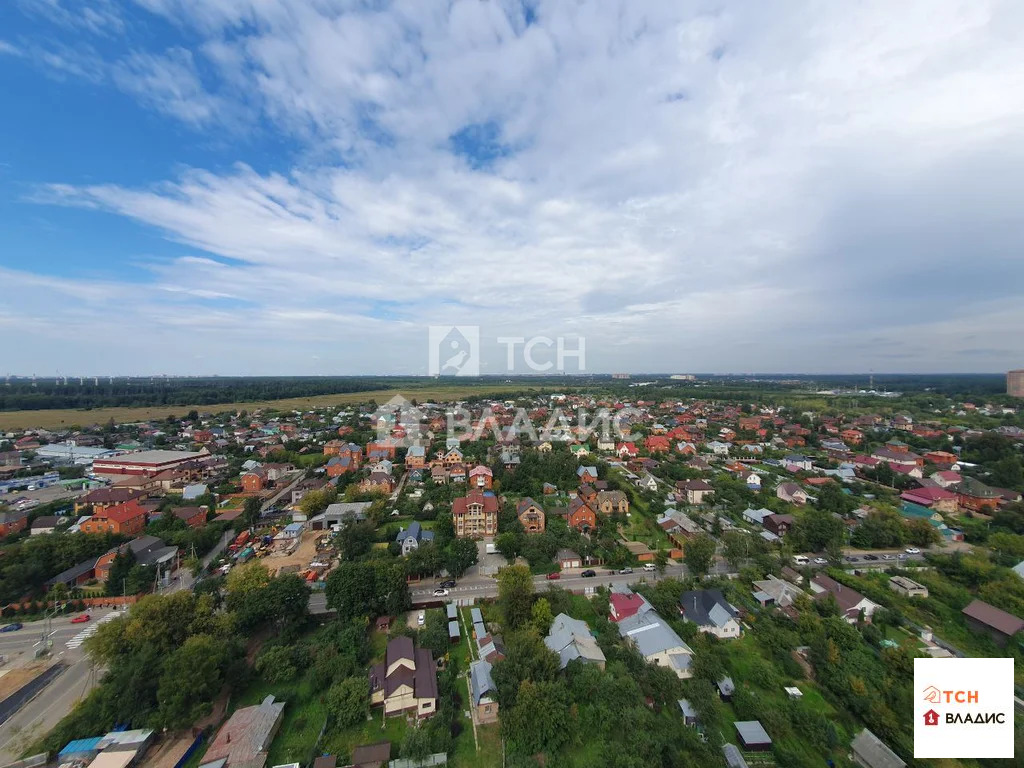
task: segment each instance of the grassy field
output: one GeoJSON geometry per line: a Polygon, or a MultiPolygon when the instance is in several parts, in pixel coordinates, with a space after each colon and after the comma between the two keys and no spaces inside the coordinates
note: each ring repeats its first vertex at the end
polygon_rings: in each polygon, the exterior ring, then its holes
{"type": "Polygon", "coordinates": [[[37,410],[0,412],[0,429],[11,430],[30,428],[54,428],[103,424],[113,419],[115,424],[183,416],[192,410],[213,413],[229,411],[271,409],[286,411],[345,405],[365,402],[372,399],[382,404],[397,395],[423,402],[457,400],[466,397],[524,391],[554,391],[553,387],[527,387],[514,384],[496,385],[470,384],[396,388],[392,390],[379,390],[351,393],[329,394],[288,399],[196,405],[37,410]]]}

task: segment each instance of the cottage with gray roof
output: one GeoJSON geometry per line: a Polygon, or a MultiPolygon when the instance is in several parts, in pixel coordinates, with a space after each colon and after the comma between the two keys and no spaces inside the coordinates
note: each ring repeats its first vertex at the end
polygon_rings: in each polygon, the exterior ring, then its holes
{"type": "Polygon", "coordinates": [[[433,531],[424,530],[419,521],[413,521],[407,529],[401,529],[396,536],[396,541],[401,547],[401,555],[406,556],[419,547],[421,543],[428,543],[433,541],[434,537],[433,531]]]}
{"type": "Polygon", "coordinates": [[[691,590],[683,593],[679,601],[679,610],[684,619],[695,623],[700,631],[712,634],[722,639],[735,638],[740,636],[741,628],[737,618],[738,612],[724,597],[720,590],[691,590]]]}
{"type": "Polygon", "coordinates": [[[616,623],[620,635],[636,648],[647,661],[671,669],[681,680],[692,677],[691,666],[694,652],[663,619],[645,602],[647,610],[641,610],[616,623]]]}
{"type": "Polygon", "coordinates": [[[606,659],[586,623],[580,620],[574,619],[563,613],[555,617],[548,635],[544,640],[545,645],[559,657],[561,669],[565,669],[569,662],[575,659],[580,659],[588,663],[596,664],[600,669],[604,669],[606,659]]]}
{"type": "Polygon", "coordinates": [[[492,665],[485,660],[477,660],[470,665],[470,683],[473,705],[476,709],[476,719],[478,723],[483,724],[493,723],[497,721],[498,713],[497,688],[491,675],[492,665]]]}

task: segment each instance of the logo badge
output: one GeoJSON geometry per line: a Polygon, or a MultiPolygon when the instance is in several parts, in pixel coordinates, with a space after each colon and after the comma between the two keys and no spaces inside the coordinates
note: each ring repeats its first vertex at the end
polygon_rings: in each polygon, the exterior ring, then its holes
{"type": "Polygon", "coordinates": [[[926,759],[949,758],[1014,758],[1014,660],[1010,658],[915,658],[914,663],[914,757],[926,759]]]}
{"type": "Polygon", "coordinates": [[[428,374],[432,376],[479,376],[480,371],[479,344],[479,326],[429,326],[428,339],[428,374]]]}

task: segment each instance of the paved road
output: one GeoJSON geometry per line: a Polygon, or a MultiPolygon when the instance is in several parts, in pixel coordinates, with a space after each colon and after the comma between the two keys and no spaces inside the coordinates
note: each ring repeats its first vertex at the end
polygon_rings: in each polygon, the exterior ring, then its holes
{"type": "MultiPolygon", "coordinates": [[[[0,726],[0,763],[10,762],[18,758],[26,746],[47,732],[72,709],[74,705],[90,691],[98,681],[99,675],[91,672],[91,662],[85,655],[81,645],[84,635],[90,633],[100,619],[115,612],[105,609],[91,611],[92,621],[81,624],[71,624],[72,615],[56,618],[51,623],[52,659],[69,664],[68,668],[34,698],[0,726]]],[[[0,634],[0,652],[8,657],[10,663],[30,659],[45,630],[44,621],[29,622],[19,631],[0,634]]]]}
{"type": "MultiPolygon", "coordinates": [[[[572,590],[580,590],[601,585],[628,584],[658,581],[658,572],[644,572],[641,567],[635,568],[633,574],[613,574],[605,567],[596,567],[597,577],[581,577],[582,568],[563,572],[558,580],[548,580],[543,576],[534,577],[535,591],[544,591],[549,584],[572,590]]],[[[889,568],[907,560],[924,560],[924,554],[908,555],[899,550],[845,550],[844,568],[889,568]],[[879,558],[873,561],[863,559],[867,553],[879,558]]],[[[494,578],[476,574],[469,574],[459,581],[456,587],[449,590],[448,600],[471,600],[497,596],[497,583],[494,578]]],[[[409,586],[413,605],[436,602],[442,599],[433,596],[433,591],[443,579],[426,579],[409,586]]],[[[327,612],[325,595],[321,592],[314,592],[310,599],[310,611],[315,614],[327,612]]],[[[685,565],[670,563],[665,572],[666,577],[684,578],[689,574],[685,565]]],[[[712,567],[711,576],[731,575],[732,568],[720,557],[712,567]]],[[[812,562],[815,557],[824,557],[823,553],[807,553],[811,560],[810,567],[814,570],[828,566],[812,562]]]]}

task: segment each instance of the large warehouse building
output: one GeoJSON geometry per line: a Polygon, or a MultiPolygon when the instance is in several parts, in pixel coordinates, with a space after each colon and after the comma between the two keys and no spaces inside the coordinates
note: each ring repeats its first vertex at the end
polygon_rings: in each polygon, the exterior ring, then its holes
{"type": "Polygon", "coordinates": [[[123,476],[127,475],[152,477],[166,470],[173,469],[187,462],[209,454],[205,450],[200,452],[161,450],[147,450],[106,458],[96,459],[93,463],[93,473],[98,475],[115,476],[123,476]]]}

